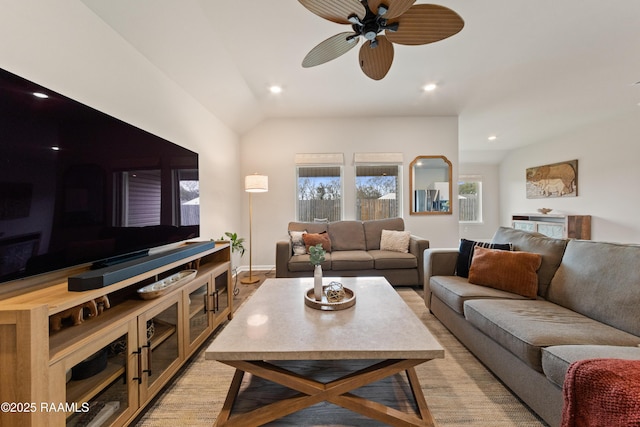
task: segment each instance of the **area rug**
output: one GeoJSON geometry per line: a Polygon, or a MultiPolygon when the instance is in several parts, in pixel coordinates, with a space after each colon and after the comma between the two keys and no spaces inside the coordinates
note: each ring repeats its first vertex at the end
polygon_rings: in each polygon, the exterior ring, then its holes
{"type": "MultiPolygon", "coordinates": [[[[416,370],[430,410],[438,426],[505,426],[546,426],[541,420],[523,404],[447,331],[434,316],[429,313],[423,301],[421,290],[410,288],[397,288],[399,294],[436,337],[445,349],[445,358],[433,360],[418,366],[416,370]]],[[[149,409],[137,422],[136,426],[211,426],[222,407],[234,370],[224,364],[204,358],[205,345],[182,370],[175,380],[157,397],[149,409]]],[[[326,403],[314,406],[301,415],[271,423],[272,426],[294,425],[317,426],[321,425],[344,426],[373,426],[384,425],[374,421],[363,420],[341,408],[326,403]]],[[[265,387],[265,394],[273,392],[265,387]]]]}

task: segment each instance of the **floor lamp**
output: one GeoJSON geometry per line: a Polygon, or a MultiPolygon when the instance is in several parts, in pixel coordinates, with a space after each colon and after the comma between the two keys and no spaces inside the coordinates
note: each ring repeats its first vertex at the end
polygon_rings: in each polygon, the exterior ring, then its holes
{"type": "Polygon", "coordinates": [[[249,193],[249,271],[249,276],[241,279],[241,283],[246,284],[250,284],[257,283],[260,279],[252,275],[252,241],[253,243],[252,234],[252,193],[268,192],[268,176],[264,175],[254,174],[245,177],[245,191],[249,193]]]}

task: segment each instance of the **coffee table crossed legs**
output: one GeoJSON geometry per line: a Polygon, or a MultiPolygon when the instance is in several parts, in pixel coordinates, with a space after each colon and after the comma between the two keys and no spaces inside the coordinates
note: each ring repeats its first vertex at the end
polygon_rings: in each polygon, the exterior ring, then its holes
{"type": "Polygon", "coordinates": [[[327,383],[319,382],[264,361],[220,361],[237,369],[222,409],[214,425],[219,426],[257,426],[265,424],[323,401],[327,401],[376,420],[395,426],[436,426],[429,410],[414,367],[430,359],[391,359],[382,361],[327,383]],[[405,371],[419,414],[409,414],[374,401],[368,400],[350,393],[353,390],[396,374],[405,371]],[[280,400],[244,413],[231,416],[233,406],[240,389],[243,377],[246,372],[297,391],[298,395],[280,400]]]}

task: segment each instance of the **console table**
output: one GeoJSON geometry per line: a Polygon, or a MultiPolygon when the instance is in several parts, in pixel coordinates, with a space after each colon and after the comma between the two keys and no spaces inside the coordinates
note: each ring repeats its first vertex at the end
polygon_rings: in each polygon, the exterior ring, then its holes
{"type": "Polygon", "coordinates": [[[516,229],[541,233],[547,236],[557,238],[571,238],[587,240],[591,239],[591,215],[543,214],[512,214],[512,227],[516,229]]]}

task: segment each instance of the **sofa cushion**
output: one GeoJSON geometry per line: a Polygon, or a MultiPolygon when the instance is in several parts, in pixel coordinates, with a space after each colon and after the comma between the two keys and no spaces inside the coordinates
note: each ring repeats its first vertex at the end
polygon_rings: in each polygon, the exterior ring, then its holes
{"type": "Polygon", "coordinates": [[[309,248],[318,244],[321,244],[323,249],[327,252],[332,252],[332,243],[329,237],[328,233],[304,233],[302,236],[305,245],[306,253],[310,253],[309,248]]]}
{"type": "Polygon", "coordinates": [[[289,222],[288,227],[288,231],[306,231],[310,233],[318,233],[327,232],[328,228],[328,224],[324,223],[304,222],[289,222]]]}
{"type": "MultiPolygon", "coordinates": [[[[294,272],[307,272],[305,271],[314,272],[314,266],[310,262],[310,256],[308,253],[303,255],[295,255],[290,258],[287,264],[289,271],[294,272]]],[[[325,261],[321,265],[323,270],[331,270],[331,253],[326,253],[325,257],[325,261]]]]}
{"type": "Polygon", "coordinates": [[[307,234],[306,230],[302,231],[297,231],[289,230],[290,240],[291,240],[291,244],[293,255],[302,255],[308,252],[303,238],[303,234],[307,234]]]}
{"type": "Polygon", "coordinates": [[[476,247],[469,274],[469,282],[475,284],[486,286],[521,295],[530,298],[536,298],[538,283],[537,271],[541,263],[541,255],[532,253],[518,251],[514,252],[476,247]]]}
{"type": "Polygon", "coordinates": [[[474,248],[477,246],[493,249],[507,250],[509,251],[513,250],[513,245],[510,243],[499,243],[481,242],[464,239],[460,240],[459,252],[456,264],[456,275],[463,277],[468,278],[469,270],[473,258],[474,248]]]}
{"type": "Polygon", "coordinates": [[[329,223],[328,230],[332,245],[333,250],[338,251],[366,250],[365,238],[363,225],[361,221],[338,221],[329,223]]]}
{"type": "Polygon", "coordinates": [[[533,233],[506,227],[499,227],[491,240],[495,243],[512,243],[514,250],[542,254],[542,260],[541,265],[538,271],[538,295],[546,298],[547,290],[552,279],[561,262],[568,240],[550,238],[538,233],[533,233]]]}
{"type": "Polygon", "coordinates": [[[633,360],[640,360],[640,347],[617,346],[597,345],[562,345],[560,346],[552,346],[542,349],[542,366],[545,376],[558,387],[562,388],[566,374],[571,364],[576,361],[590,359],[611,358],[633,360]]]}
{"type": "Polygon", "coordinates": [[[415,255],[408,253],[403,253],[392,251],[376,250],[367,251],[374,261],[374,269],[398,269],[417,268],[417,259],[415,255]]]}
{"type": "Polygon", "coordinates": [[[640,336],[640,323],[639,319],[640,303],[640,246],[587,241],[571,240],[568,244],[562,262],[549,288],[548,300],[630,333],[640,336]]]}
{"type": "Polygon", "coordinates": [[[367,251],[347,250],[343,250],[341,251],[334,251],[332,254],[332,259],[331,266],[332,270],[353,270],[374,269],[374,261],[372,256],[367,251]]]}
{"type": "Polygon", "coordinates": [[[469,299],[497,298],[510,299],[522,299],[526,298],[520,295],[496,289],[469,283],[466,278],[455,276],[431,276],[429,285],[432,293],[453,310],[462,315],[464,302],[469,299]]]}
{"type": "Polygon", "coordinates": [[[404,220],[401,218],[388,218],[390,219],[373,220],[363,221],[363,224],[366,242],[366,250],[375,250],[380,249],[381,233],[383,229],[387,230],[404,231],[404,220]]]}
{"type": "Polygon", "coordinates": [[[380,250],[389,251],[399,252],[404,253],[408,253],[409,245],[411,234],[407,231],[400,231],[388,230],[384,229],[386,230],[382,230],[380,242],[380,250]]]}
{"type": "Polygon", "coordinates": [[[548,301],[538,300],[507,300],[475,299],[464,302],[464,317],[477,328],[511,352],[525,363],[542,373],[541,348],[554,345],[585,344],[632,346],[640,344],[640,338],[614,328],[548,301]]]}

